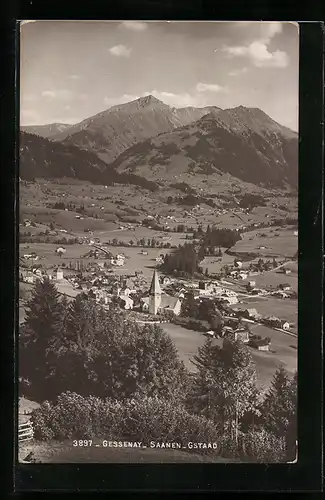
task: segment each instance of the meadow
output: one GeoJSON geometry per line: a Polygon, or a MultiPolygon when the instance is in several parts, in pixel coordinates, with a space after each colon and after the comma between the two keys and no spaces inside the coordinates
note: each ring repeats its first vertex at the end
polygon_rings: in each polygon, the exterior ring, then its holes
{"type": "MultiPolygon", "coordinates": [[[[286,334],[260,325],[252,325],[252,333],[263,336],[269,336],[271,339],[271,350],[268,352],[257,351],[256,349],[250,348],[251,353],[257,369],[257,382],[259,387],[264,388],[269,387],[272,378],[279,364],[283,364],[286,369],[291,372],[295,371],[297,367],[297,352],[291,345],[297,346],[297,339],[286,334]]],[[[202,346],[206,337],[199,332],[193,330],[189,330],[177,325],[167,323],[162,325],[163,329],[168,333],[173,340],[179,353],[180,358],[184,361],[186,367],[192,372],[196,369],[191,360],[197,352],[198,347],[202,346]]],[[[213,343],[222,346],[222,339],[213,339],[213,343]]]]}

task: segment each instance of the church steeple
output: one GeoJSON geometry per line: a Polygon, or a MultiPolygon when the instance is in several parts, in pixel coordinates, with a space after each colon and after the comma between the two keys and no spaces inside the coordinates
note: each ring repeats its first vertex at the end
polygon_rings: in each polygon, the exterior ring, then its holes
{"type": "Polygon", "coordinates": [[[161,295],[162,291],[160,286],[158,274],[156,270],[155,270],[153,274],[153,276],[149,292],[149,313],[152,314],[156,315],[158,311],[161,301],[161,295]]]}
{"type": "Polygon", "coordinates": [[[159,281],[159,279],[157,271],[155,269],[153,276],[150,288],[149,295],[161,294],[162,293],[159,281]]]}

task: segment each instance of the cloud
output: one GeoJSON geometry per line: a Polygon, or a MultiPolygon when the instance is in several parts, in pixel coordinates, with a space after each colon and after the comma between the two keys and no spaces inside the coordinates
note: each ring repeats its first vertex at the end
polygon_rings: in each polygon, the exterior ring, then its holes
{"type": "Polygon", "coordinates": [[[177,108],[194,106],[192,107],[204,107],[206,104],[206,99],[201,93],[196,95],[192,95],[188,93],[179,93],[177,94],[169,92],[163,91],[152,90],[144,93],[143,95],[152,95],[158,99],[171,106],[177,108]]]}
{"type": "Polygon", "coordinates": [[[223,87],[217,84],[208,84],[200,82],[196,85],[196,90],[199,92],[204,92],[208,91],[213,92],[218,92],[225,91],[225,87],[223,87]]]}
{"type": "Polygon", "coordinates": [[[139,21],[123,21],[120,26],[127,29],[138,32],[141,32],[146,30],[148,26],[146,23],[139,21]]]}
{"type": "Polygon", "coordinates": [[[53,91],[49,90],[45,90],[41,92],[42,97],[56,98],[54,97],[56,97],[56,93],[53,91]]]}
{"type": "Polygon", "coordinates": [[[119,57],[129,57],[131,53],[132,49],[127,47],[124,45],[117,45],[110,48],[109,51],[112,55],[119,57]]]}
{"type": "Polygon", "coordinates": [[[269,50],[267,44],[261,41],[256,41],[247,46],[224,47],[224,51],[226,52],[229,57],[248,57],[254,66],[259,67],[274,67],[283,68],[287,66],[289,62],[289,58],[286,52],[278,50],[271,52],[269,50]]]}
{"type": "Polygon", "coordinates": [[[68,89],[59,89],[55,90],[46,90],[42,91],[41,96],[46,98],[66,101],[67,100],[73,100],[84,101],[88,100],[88,94],[84,93],[75,93],[68,89]]]}
{"type": "Polygon", "coordinates": [[[271,41],[276,35],[281,33],[283,28],[283,23],[277,22],[236,22],[236,27],[241,28],[245,28],[248,34],[255,33],[255,38],[248,43],[242,45],[232,46],[225,46],[221,49],[230,57],[247,57],[255,67],[274,67],[283,68],[287,66],[289,62],[289,58],[286,52],[279,50],[271,52],[268,47],[271,41]]]}
{"type": "Polygon", "coordinates": [[[110,107],[115,105],[122,104],[138,99],[141,96],[126,94],[123,95],[118,97],[109,97],[105,96],[104,99],[104,104],[110,107]]]}
{"type": "Polygon", "coordinates": [[[243,68],[229,72],[229,76],[237,76],[241,74],[247,73],[248,69],[247,67],[243,67],[243,68]]]}
{"type": "Polygon", "coordinates": [[[80,80],[81,78],[81,76],[77,74],[71,74],[70,76],[69,74],[69,79],[76,80],[80,80]]]}

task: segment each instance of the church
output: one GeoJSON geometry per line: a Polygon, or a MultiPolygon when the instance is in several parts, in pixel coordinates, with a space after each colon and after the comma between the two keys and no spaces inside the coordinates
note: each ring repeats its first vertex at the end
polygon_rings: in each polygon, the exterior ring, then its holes
{"type": "Polygon", "coordinates": [[[155,269],[153,275],[152,280],[149,292],[149,296],[141,299],[142,307],[142,312],[147,312],[152,315],[162,314],[165,312],[170,312],[176,315],[179,315],[181,310],[181,301],[179,297],[174,297],[163,292],[160,285],[158,273],[155,269]]]}

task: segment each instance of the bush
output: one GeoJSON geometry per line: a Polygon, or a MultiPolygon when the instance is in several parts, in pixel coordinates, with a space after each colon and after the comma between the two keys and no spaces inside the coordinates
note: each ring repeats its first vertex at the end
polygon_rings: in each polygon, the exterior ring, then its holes
{"type": "Polygon", "coordinates": [[[246,458],[251,461],[252,460],[256,462],[282,462],[286,460],[285,439],[284,437],[278,437],[273,434],[263,429],[262,430],[254,431],[245,434],[243,442],[243,451],[246,458]]]}
{"type": "MultiPolygon", "coordinates": [[[[183,407],[171,400],[139,396],[120,403],[109,399],[103,400],[93,397],[85,398],[75,393],[67,392],[59,396],[55,404],[44,402],[32,415],[36,439],[45,440],[55,439],[59,440],[104,437],[108,439],[120,439],[148,443],[152,440],[161,442],[165,441],[182,443],[186,445],[189,442],[218,442],[219,436],[214,424],[203,417],[189,414],[183,407]]],[[[211,452],[211,449],[202,449],[202,453],[211,452]]]]}
{"type": "Polygon", "coordinates": [[[32,417],[36,439],[43,440],[55,439],[59,440],[66,439],[76,439],[100,437],[112,438],[115,432],[116,423],[118,420],[117,415],[120,410],[120,403],[108,400],[104,400],[92,396],[85,398],[73,392],[68,391],[59,396],[54,404],[45,401],[41,406],[32,413],[32,417]]]}

